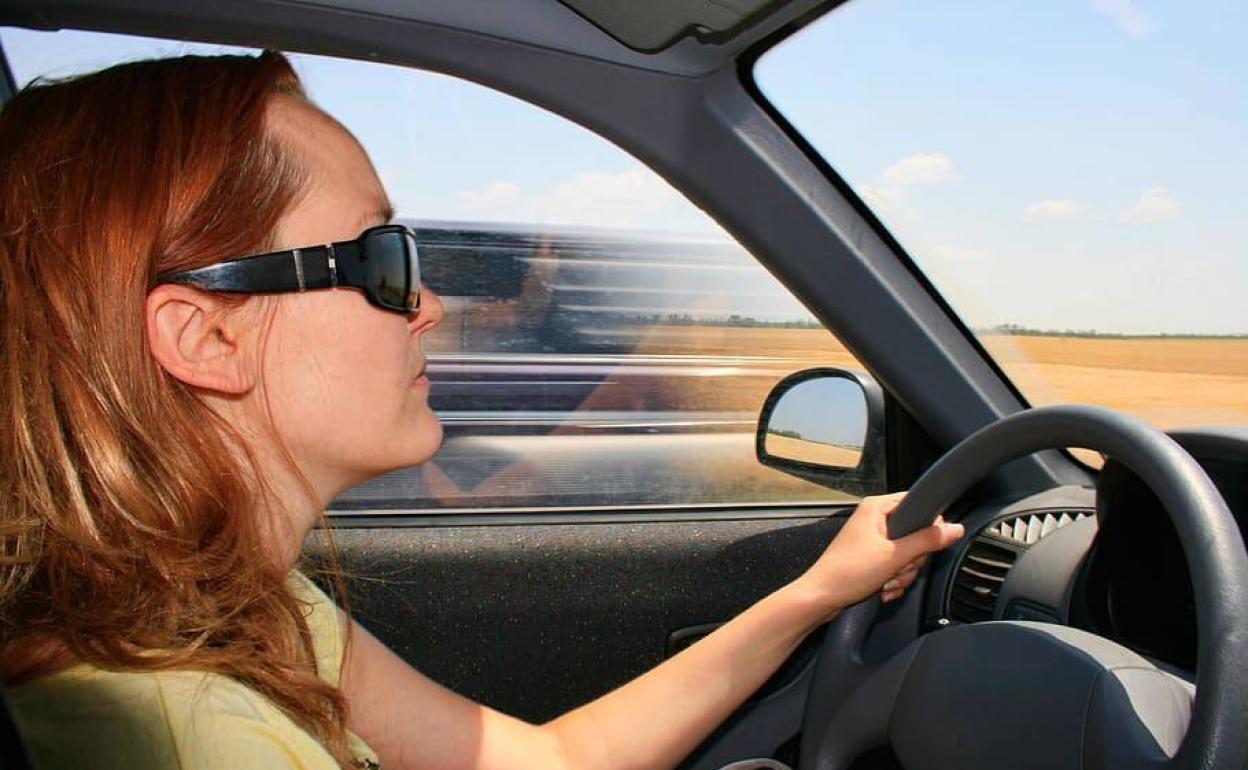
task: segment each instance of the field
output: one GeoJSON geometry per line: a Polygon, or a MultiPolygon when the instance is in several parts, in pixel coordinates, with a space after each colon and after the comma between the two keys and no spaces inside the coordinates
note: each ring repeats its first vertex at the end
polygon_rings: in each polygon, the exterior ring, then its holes
{"type": "MultiPolygon", "coordinates": [[[[1248,425],[1248,339],[1100,338],[995,335],[983,338],[984,344],[1033,405],[1060,403],[1097,404],[1132,413],[1161,428],[1217,424],[1248,425]]],[[[746,368],[797,369],[815,365],[858,367],[855,358],[831,335],[821,330],[737,327],[663,326],[639,328],[642,339],[637,354],[671,355],[762,356],[770,360],[746,364],[746,368]]],[[[760,405],[765,393],[754,383],[737,395],[743,408],[760,405]]],[[[722,400],[726,382],[713,385],[722,400]]]]}
{"type": "Polygon", "coordinates": [[[1135,414],[1161,428],[1214,424],[1248,425],[1248,339],[1109,339],[1053,337],[1002,337],[986,337],[985,344],[1033,403],[1077,402],[1099,404],[1135,414]]]}
{"type": "MultiPolygon", "coordinates": [[[[490,505],[529,505],[534,500],[575,506],[629,504],[672,505],[825,500],[845,495],[762,466],[755,461],[755,420],[768,393],[787,373],[818,366],[863,369],[832,335],[822,330],[674,324],[611,329],[611,334],[637,341],[630,351],[637,361],[611,360],[568,420],[548,434],[461,431],[452,435],[435,462],[427,464],[419,477],[398,476],[370,487],[383,500],[415,495],[441,509],[490,505]],[[654,422],[647,431],[636,430],[648,420],[654,422]]],[[[1090,402],[1133,413],[1162,428],[1215,424],[1248,426],[1248,339],[1124,339],[998,335],[982,341],[1033,405],[1090,402]]],[[[773,435],[766,440],[773,451],[814,460],[813,450],[840,467],[857,460],[842,448],[799,442],[773,435]]],[[[499,387],[516,389],[525,398],[523,387],[555,382],[517,356],[520,365],[499,387]]],[[[1097,465],[1100,456],[1080,451],[1080,458],[1097,465]]]]}
{"type": "Polygon", "coordinates": [[[802,440],[774,434],[766,435],[765,448],[767,453],[783,459],[790,459],[842,468],[856,468],[860,462],[862,457],[862,449],[802,440]]]}

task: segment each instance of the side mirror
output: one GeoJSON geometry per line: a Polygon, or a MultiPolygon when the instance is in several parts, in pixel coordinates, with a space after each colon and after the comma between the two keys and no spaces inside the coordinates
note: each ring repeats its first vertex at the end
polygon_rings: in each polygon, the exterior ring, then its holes
{"type": "Polygon", "coordinates": [[[817,368],[800,371],[787,377],[775,386],[764,403],[756,437],[756,454],[761,463],[804,479],[856,495],[877,494],[885,490],[884,397],[879,385],[866,374],[831,368],[817,368]]]}

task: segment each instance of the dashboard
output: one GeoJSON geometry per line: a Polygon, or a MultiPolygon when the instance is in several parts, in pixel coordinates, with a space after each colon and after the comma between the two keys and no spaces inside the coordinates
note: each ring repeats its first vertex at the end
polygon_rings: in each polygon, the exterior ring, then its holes
{"type": "MultiPolygon", "coordinates": [[[[1109,460],[1098,476],[1095,488],[1062,488],[1017,501],[1005,507],[978,506],[962,518],[975,535],[933,576],[928,621],[933,627],[986,620],[1035,620],[1075,626],[1112,640],[1179,673],[1195,672],[1197,643],[1196,614],[1191,581],[1177,533],[1161,503],[1142,478],[1116,461],[1109,460]]],[[[1204,429],[1173,432],[1169,435],[1192,454],[1218,488],[1239,524],[1241,535],[1248,531],[1248,429],[1204,429]]]]}

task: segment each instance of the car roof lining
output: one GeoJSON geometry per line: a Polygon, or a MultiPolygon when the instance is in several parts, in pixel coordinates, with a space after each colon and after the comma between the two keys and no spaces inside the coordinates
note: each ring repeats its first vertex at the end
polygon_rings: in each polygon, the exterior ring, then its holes
{"type": "MultiPolygon", "coordinates": [[[[438,27],[630,67],[697,78],[734,64],[739,54],[783,27],[817,9],[840,3],[821,0],[660,0],[620,3],[609,0],[500,0],[448,3],[425,0],[221,0],[212,16],[220,19],[225,8],[238,26],[328,11],[342,19],[370,17],[405,24],[438,27]],[[734,10],[713,15],[697,9],[729,5],[734,10]],[[665,39],[659,48],[648,52],[644,47],[661,37],[665,39]],[[660,36],[649,29],[665,30],[660,36]]],[[[0,24],[50,30],[65,28],[86,29],[160,37],[169,36],[157,19],[181,19],[180,36],[186,35],[185,21],[198,15],[195,8],[174,8],[164,0],[7,0],[0,9],[0,24]]],[[[254,46],[256,41],[213,34],[213,25],[206,25],[198,36],[208,42],[254,46]]],[[[284,39],[283,48],[314,53],[332,53],[284,39]]]]}
{"type": "Polygon", "coordinates": [[[623,4],[615,0],[559,0],[572,8],[629,48],[646,53],[654,53],[668,48],[681,38],[690,35],[706,40],[729,39],[737,35],[753,20],[760,19],[783,4],[783,0],[637,0],[623,4]]]}

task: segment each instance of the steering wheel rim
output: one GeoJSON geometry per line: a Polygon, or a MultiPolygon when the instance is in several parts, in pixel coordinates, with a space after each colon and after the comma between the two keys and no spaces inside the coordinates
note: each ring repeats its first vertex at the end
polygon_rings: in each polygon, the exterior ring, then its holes
{"type": "MultiPolygon", "coordinates": [[[[1175,526],[1187,559],[1196,598],[1199,666],[1190,722],[1180,747],[1164,766],[1178,770],[1244,766],[1248,760],[1248,733],[1237,724],[1248,711],[1248,677],[1235,674],[1248,668],[1248,559],[1237,523],[1214,485],[1197,462],[1172,439],[1135,418],[1096,406],[1053,406],[1019,412],[979,430],[942,457],[914,485],[890,520],[890,537],[897,538],[928,525],[974,483],[1005,462],[1040,450],[1078,445],[1106,453],[1136,473],[1158,497],[1175,526]]],[[[836,735],[834,715],[870,678],[881,692],[899,689],[922,642],[917,624],[921,590],[911,589],[902,606],[891,611],[911,628],[917,641],[879,665],[863,660],[864,642],[881,608],[876,598],[847,609],[830,626],[821,649],[805,711],[801,763],[803,770],[837,768],[855,747],[842,745],[864,737],[836,735]]],[[[876,693],[857,698],[862,708],[880,711],[874,718],[888,720],[892,706],[886,695],[876,693]]]]}

